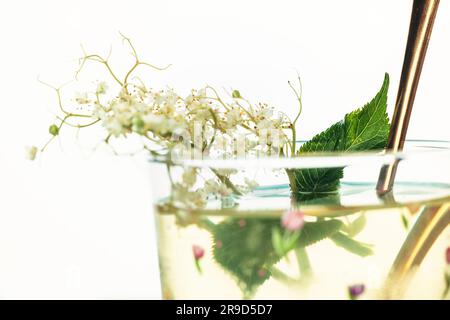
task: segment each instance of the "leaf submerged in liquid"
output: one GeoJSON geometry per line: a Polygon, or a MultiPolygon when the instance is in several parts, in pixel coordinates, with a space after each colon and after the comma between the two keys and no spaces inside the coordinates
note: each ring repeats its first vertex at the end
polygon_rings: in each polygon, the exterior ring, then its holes
{"type": "Polygon", "coordinates": [[[305,247],[331,236],[339,231],[343,224],[338,220],[329,220],[314,222],[306,222],[300,232],[295,235],[284,230],[280,225],[280,219],[274,219],[254,218],[248,219],[228,218],[211,229],[214,240],[213,254],[216,261],[236,279],[243,292],[245,297],[251,296],[259,286],[271,277],[271,268],[284,256],[291,250],[297,247],[305,247]],[[274,244],[273,235],[279,236],[279,244],[274,244]]]}

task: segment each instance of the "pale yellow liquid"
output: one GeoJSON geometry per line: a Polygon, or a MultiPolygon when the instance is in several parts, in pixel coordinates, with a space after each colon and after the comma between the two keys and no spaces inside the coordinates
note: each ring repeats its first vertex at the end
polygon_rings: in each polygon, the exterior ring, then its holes
{"type": "MultiPolygon", "coordinates": [[[[265,299],[349,299],[348,286],[356,284],[364,284],[366,289],[359,299],[441,299],[445,288],[445,277],[446,267],[445,252],[450,243],[450,227],[444,227],[421,263],[420,267],[416,266],[403,275],[403,282],[387,282],[387,278],[407,236],[417,219],[425,214],[426,209],[448,207],[449,197],[443,197],[425,201],[412,201],[406,205],[324,206],[305,206],[301,208],[305,213],[307,221],[315,221],[317,216],[332,216],[345,222],[364,212],[366,216],[366,226],[354,239],[373,245],[373,255],[362,257],[349,252],[338,246],[328,238],[306,247],[312,271],[310,276],[302,275],[293,252],[274,266],[283,274],[273,274],[250,295],[246,294],[238,284],[236,277],[215,261],[213,257],[213,239],[211,232],[197,224],[178,226],[175,214],[166,208],[156,206],[156,213],[163,298],[168,299],[240,299],[244,298],[265,299]],[[199,260],[202,272],[196,268],[192,250],[192,245],[198,245],[205,249],[205,256],[199,260]],[[405,228],[401,215],[409,219],[409,227],[405,228]]],[[[241,200],[237,208],[222,210],[213,207],[194,213],[198,222],[205,218],[216,224],[231,217],[238,219],[279,219],[283,211],[282,205],[289,207],[288,198],[264,199],[255,197],[241,200]],[[263,206],[272,208],[263,210],[263,206]]],[[[446,208],[445,216],[450,214],[446,208]]]]}

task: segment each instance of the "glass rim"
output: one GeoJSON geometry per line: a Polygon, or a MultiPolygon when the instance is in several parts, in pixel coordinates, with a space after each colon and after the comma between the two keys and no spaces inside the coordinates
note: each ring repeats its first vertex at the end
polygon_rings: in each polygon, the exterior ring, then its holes
{"type": "MultiPolygon", "coordinates": [[[[204,157],[200,159],[171,159],[170,165],[200,168],[214,168],[218,169],[247,168],[287,169],[316,168],[324,168],[343,167],[351,165],[369,165],[369,163],[379,165],[391,164],[395,162],[427,156],[437,156],[448,155],[450,158],[450,141],[441,140],[413,139],[409,139],[405,141],[406,150],[396,152],[385,150],[338,152],[311,152],[300,155],[302,156],[288,157],[268,156],[260,157],[255,156],[244,158],[224,158],[204,157]],[[416,149],[413,150],[407,150],[412,147],[416,149]]],[[[148,160],[152,163],[168,164],[167,158],[163,157],[152,157],[148,160]]],[[[304,144],[307,141],[297,141],[304,144]]]]}

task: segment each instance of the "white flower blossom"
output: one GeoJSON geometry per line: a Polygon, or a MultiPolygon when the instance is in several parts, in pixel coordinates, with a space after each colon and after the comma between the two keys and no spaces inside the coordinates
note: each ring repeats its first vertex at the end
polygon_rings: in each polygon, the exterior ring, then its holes
{"type": "Polygon", "coordinates": [[[162,91],[161,92],[157,92],[152,95],[152,102],[157,105],[161,105],[165,102],[165,98],[166,98],[162,91]]]}
{"type": "Polygon", "coordinates": [[[117,137],[126,133],[126,130],[122,124],[118,117],[111,117],[106,119],[105,118],[104,124],[105,128],[113,135],[116,137],[117,137]]]}
{"type": "Polygon", "coordinates": [[[165,117],[161,115],[157,115],[150,113],[142,117],[142,119],[144,123],[147,130],[153,131],[158,133],[162,131],[161,128],[162,127],[165,120],[165,117]]]}
{"type": "Polygon", "coordinates": [[[193,103],[195,98],[193,94],[189,94],[184,100],[187,105],[189,105],[193,103]]]}
{"type": "Polygon", "coordinates": [[[178,207],[186,209],[194,209],[203,208],[206,204],[206,194],[202,190],[198,190],[194,191],[185,186],[178,184],[174,184],[172,187],[172,193],[173,203],[178,207]]]}
{"type": "Polygon", "coordinates": [[[194,121],[202,122],[203,123],[212,118],[212,117],[211,113],[209,109],[202,108],[195,111],[194,121]]]}
{"type": "Polygon", "coordinates": [[[216,169],[217,174],[224,176],[229,176],[237,173],[238,171],[236,169],[232,168],[219,168],[221,169],[216,169]]]}
{"type": "Polygon", "coordinates": [[[197,179],[197,169],[193,168],[189,168],[183,171],[182,179],[185,185],[189,187],[191,187],[196,183],[197,179]]]}
{"type": "Polygon", "coordinates": [[[217,193],[219,190],[219,183],[216,181],[212,179],[208,179],[210,180],[205,181],[204,185],[204,189],[206,193],[210,194],[217,193]]]}
{"type": "Polygon", "coordinates": [[[223,183],[222,182],[219,186],[218,193],[220,195],[223,197],[226,197],[231,195],[232,194],[232,190],[229,188],[223,183]]]}
{"type": "Polygon", "coordinates": [[[79,104],[89,104],[91,102],[88,96],[88,93],[86,92],[79,92],[75,94],[75,101],[79,104]]]}
{"type": "MultiPolygon", "coordinates": [[[[274,115],[274,108],[264,103],[252,104],[241,96],[238,90],[234,90],[229,100],[223,99],[215,89],[209,86],[190,90],[189,94],[179,94],[169,87],[163,90],[148,88],[134,73],[134,65],[128,71],[126,79],[117,78],[115,72],[104,62],[115,80],[121,85],[116,92],[112,92],[105,81],[95,82],[91,90],[77,93],[74,98],[78,106],[72,110],[61,107],[63,114],[58,116],[63,119],[65,115],[70,114],[70,121],[62,122],[60,126],[73,124],[82,127],[90,126],[99,122],[106,131],[105,142],[109,144],[110,138],[138,135],[143,137],[143,147],[153,154],[187,157],[212,157],[223,158],[253,155],[279,155],[288,138],[283,130],[293,128],[290,120],[283,114],[274,115]]],[[[246,178],[243,184],[236,186],[235,175],[238,171],[234,169],[219,169],[215,171],[217,177],[211,178],[206,174],[207,180],[199,179],[199,169],[188,168],[172,183],[171,205],[188,215],[195,209],[204,206],[208,195],[220,198],[224,206],[232,206],[234,202],[233,191],[246,192],[255,188],[257,183],[246,178]]],[[[38,151],[37,147],[27,147],[27,158],[34,159],[38,151]]]]}
{"type": "Polygon", "coordinates": [[[266,106],[262,106],[259,110],[256,111],[256,118],[261,119],[259,120],[270,119],[273,115],[273,108],[270,108],[266,106]]]}
{"type": "Polygon", "coordinates": [[[106,82],[99,82],[97,86],[96,94],[101,95],[105,94],[108,89],[108,84],[107,86],[106,82]]]}
{"type": "Polygon", "coordinates": [[[257,129],[260,131],[266,130],[267,131],[274,127],[273,126],[272,121],[268,120],[269,119],[264,119],[257,123],[257,129]]]}
{"type": "Polygon", "coordinates": [[[196,93],[196,96],[200,99],[205,98],[206,96],[206,88],[200,88],[202,89],[198,89],[196,93]]]}
{"type": "Polygon", "coordinates": [[[35,160],[38,150],[36,146],[27,146],[25,149],[26,154],[26,158],[29,160],[35,160]]]}
{"type": "Polygon", "coordinates": [[[245,176],[244,181],[247,187],[250,191],[255,189],[259,185],[255,180],[251,180],[246,177],[245,176]]]}
{"type": "Polygon", "coordinates": [[[97,119],[103,120],[107,117],[107,113],[106,112],[101,106],[96,104],[95,107],[92,112],[92,118],[97,119]]]}
{"type": "Polygon", "coordinates": [[[235,127],[237,125],[242,121],[242,116],[240,111],[238,108],[234,108],[227,112],[226,117],[227,124],[229,128],[235,127]]]}
{"type": "Polygon", "coordinates": [[[251,150],[258,146],[258,141],[253,139],[248,139],[250,138],[246,137],[246,146],[247,150],[251,150]]]}

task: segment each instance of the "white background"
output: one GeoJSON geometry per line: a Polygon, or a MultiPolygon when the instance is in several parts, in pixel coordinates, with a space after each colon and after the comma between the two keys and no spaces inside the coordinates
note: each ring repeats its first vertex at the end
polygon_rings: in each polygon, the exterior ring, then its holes
{"type": "MultiPolygon", "coordinates": [[[[285,81],[295,78],[295,69],[301,74],[304,90],[304,112],[298,127],[300,138],[308,138],[369,100],[379,88],[385,71],[391,74],[389,109],[391,115],[400,74],[412,0],[340,1],[211,1],[84,1],[17,0],[1,2],[0,7],[0,111],[0,298],[160,298],[155,236],[151,208],[151,176],[147,164],[141,158],[115,157],[102,148],[93,154],[90,147],[96,139],[95,130],[78,142],[69,129],[36,163],[24,161],[24,145],[41,144],[48,138],[47,129],[57,109],[54,92],[36,82],[37,76],[55,85],[71,80],[81,55],[80,42],[88,51],[106,54],[113,44],[113,63],[121,72],[132,62],[118,35],[118,30],[131,37],[144,59],[155,64],[173,63],[173,68],[163,73],[148,71],[145,76],[156,87],[172,86],[182,93],[191,88],[209,84],[228,89],[236,88],[252,100],[269,102],[292,116],[297,105],[285,81]]],[[[408,137],[450,140],[449,120],[450,64],[450,1],[442,0],[416,100],[408,137]]],[[[91,68],[83,78],[103,78],[105,74],[91,68]]]]}

